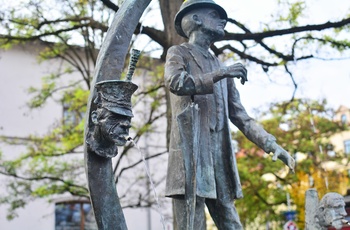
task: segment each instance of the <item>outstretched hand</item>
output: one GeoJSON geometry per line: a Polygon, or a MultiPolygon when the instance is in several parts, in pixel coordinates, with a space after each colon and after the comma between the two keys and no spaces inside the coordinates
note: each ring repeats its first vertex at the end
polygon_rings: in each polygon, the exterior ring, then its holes
{"type": "Polygon", "coordinates": [[[293,174],[294,173],[295,161],[287,151],[285,150],[280,146],[276,144],[275,147],[274,154],[272,158],[273,161],[277,161],[275,160],[279,159],[292,170],[293,174]]]}
{"type": "Polygon", "coordinates": [[[241,80],[241,83],[243,86],[245,82],[248,81],[247,76],[247,70],[241,63],[238,63],[225,67],[224,72],[224,77],[237,78],[241,80]]]}

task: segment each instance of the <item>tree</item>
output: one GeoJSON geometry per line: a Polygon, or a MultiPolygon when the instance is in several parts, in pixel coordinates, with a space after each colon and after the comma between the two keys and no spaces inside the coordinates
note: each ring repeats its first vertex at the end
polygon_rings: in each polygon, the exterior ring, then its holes
{"type": "Polygon", "coordinates": [[[287,211],[287,195],[289,193],[297,212],[297,222],[300,229],[304,229],[304,221],[305,191],[310,188],[317,188],[320,198],[328,192],[337,192],[345,196],[349,180],[346,171],[327,168],[327,162],[337,162],[341,166],[341,160],[348,157],[339,152],[329,156],[327,152],[331,136],[346,129],[340,122],[333,121],[334,110],[328,107],[326,100],[315,101],[304,99],[296,99],[292,102],[288,101],[271,104],[269,110],[261,113],[261,124],[275,136],[284,148],[291,153],[302,157],[297,157],[296,174],[287,174],[281,162],[273,164],[269,157],[249,141],[239,132],[235,134],[241,149],[239,155],[238,163],[242,184],[244,188],[245,197],[237,203],[237,208],[247,228],[253,224],[260,226],[264,223],[273,222],[281,227],[285,221],[282,211],[287,211]],[[328,188],[324,185],[327,177],[328,188]]]}
{"type": "MultiPolygon", "coordinates": [[[[46,47],[39,55],[41,61],[56,59],[64,61],[65,67],[43,78],[43,85],[39,89],[31,88],[29,92],[33,96],[28,105],[34,109],[45,106],[45,102],[54,95],[60,98],[59,102],[68,105],[71,116],[76,117],[67,123],[60,123],[45,136],[15,137],[2,137],[3,141],[10,144],[26,145],[29,150],[17,159],[5,159],[5,152],[0,160],[0,173],[12,177],[9,195],[0,200],[11,205],[9,218],[14,215],[13,211],[22,206],[34,196],[45,197],[68,192],[78,196],[87,196],[84,182],[74,175],[83,175],[81,154],[79,160],[66,162],[65,158],[79,155],[83,139],[83,115],[86,109],[86,103],[92,74],[98,51],[102,43],[112,16],[119,8],[116,3],[108,0],[41,1],[37,0],[27,0],[18,5],[4,4],[0,10],[0,47],[6,50],[17,44],[25,44],[29,42],[44,42],[46,47]],[[57,80],[73,72],[78,72],[82,78],[64,85],[59,85],[57,80]]],[[[288,76],[293,80],[293,75],[289,68],[289,63],[316,58],[325,57],[329,53],[323,52],[321,48],[333,50],[334,55],[330,58],[339,58],[339,54],[350,47],[350,42],[340,36],[349,30],[350,18],[340,18],[336,21],[322,23],[315,25],[298,24],[307,4],[302,1],[289,2],[278,1],[284,11],[276,15],[275,21],[264,26],[260,31],[250,31],[249,26],[231,18],[227,22],[236,29],[227,32],[225,38],[211,47],[214,53],[225,58],[243,59],[259,65],[267,72],[272,68],[284,68],[288,76]],[[286,41],[286,46],[276,46],[274,40],[281,37],[286,41]]],[[[137,95],[138,102],[148,100],[150,105],[143,121],[138,123],[134,131],[136,143],[145,134],[156,130],[156,121],[170,116],[171,111],[163,109],[167,102],[162,79],[162,67],[168,47],[183,41],[174,31],[173,19],[182,1],[159,0],[159,7],[164,29],[140,24],[135,31],[135,43],[139,37],[145,36],[163,50],[158,58],[150,53],[144,53],[138,66],[149,71],[150,84],[143,86],[144,90],[137,95]]],[[[133,167],[121,166],[131,146],[126,146],[117,159],[115,170],[117,176],[125,175],[125,170],[133,167]]],[[[139,199],[129,203],[124,206],[149,206],[149,193],[138,192],[140,195],[132,194],[139,199]]],[[[148,157],[152,159],[166,152],[160,152],[148,157]]]]}

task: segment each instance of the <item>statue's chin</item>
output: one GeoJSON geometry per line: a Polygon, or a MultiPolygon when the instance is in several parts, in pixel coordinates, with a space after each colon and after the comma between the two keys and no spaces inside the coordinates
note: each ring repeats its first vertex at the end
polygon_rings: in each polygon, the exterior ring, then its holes
{"type": "Polygon", "coordinates": [[[124,146],[125,145],[127,141],[125,137],[123,136],[122,136],[118,137],[118,138],[114,140],[114,143],[118,146],[124,146]]]}
{"type": "Polygon", "coordinates": [[[341,229],[343,225],[341,220],[337,220],[333,222],[332,225],[333,227],[337,229],[341,229]]]}

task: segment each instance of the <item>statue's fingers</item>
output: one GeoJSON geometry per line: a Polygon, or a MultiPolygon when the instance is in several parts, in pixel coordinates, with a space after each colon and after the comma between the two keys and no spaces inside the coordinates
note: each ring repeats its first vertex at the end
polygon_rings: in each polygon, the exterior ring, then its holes
{"type": "Polygon", "coordinates": [[[247,77],[248,73],[247,69],[244,67],[243,66],[243,71],[245,76],[245,80],[248,81],[247,77]]]}
{"type": "Polygon", "coordinates": [[[289,167],[294,174],[295,163],[295,160],[292,158],[290,158],[289,163],[289,167]]]}
{"type": "Polygon", "coordinates": [[[290,169],[292,173],[295,173],[294,168],[294,166],[289,166],[290,169]]]}
{"type": "Polygon", "coordinates": [[[279,153],[280,152],[276,151],[273,156],[272,159],[273,161],[277,161],[279,154],[279,153]]]}
{"type": "Polygon", "coordinates": [[[241,81],[240,81],[243,86],[247,78],[246,77],[245,73],[244,73],[243,69],[239,69],[241,70],[236,70],[234,73],[234,77],[239,78],[237,79],[241,79],[241,81]]]}
{"type": "Polygon", "coordinates": [[[241,83],[243,84],[247,81],[248,81],[247,77],[248,76],[244,75],[243,76],[241,79],[241,83]]]}
{"type": "Polygon", "coordinates": [[[242,79],[243,75],[244,76],[242,72],[238,70],[235,70],[233,73],[233,77],[237,78],[242,79]]]}

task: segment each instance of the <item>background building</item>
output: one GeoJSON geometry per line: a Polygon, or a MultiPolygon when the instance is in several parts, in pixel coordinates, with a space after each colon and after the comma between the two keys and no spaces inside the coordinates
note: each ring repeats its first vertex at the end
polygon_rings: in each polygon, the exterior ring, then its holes
{"type": "MultiPolygon", "coordinates": [[[[0,77],[1,85],[0,96],[3,100],[0,104],[0,136],[25,138],[31,134],[44,135],[55,122],[60,122],[68,115],[67,105],[62,105],[60,101],[50,100],[41,109],[30,110],[26,104],[29,100],[28,91],[29,87],[38,87],[42,85],[41,77],[51,73],[67,64],[57,60],[46,61],[39,63],[37,59],[38,52],[46,47],[44,43],[31,43],[24,45],[19,45],[8,50],[0,50],[0,77]]],[[[68,194],[54,197],[50,200],[44,199],[36,199],[18,211],[18,217],[9,222],[6,218],[6,206],[0,206],[0,229],[12,230],[23,229],[49,230],[55,228],[55,223],[63,225],[66,220],[80,224],[82,212],[89,209],[87,200],[78,199],[68,194]]],[[[129,229],[163,229],[158,208],[154,205],[153,208],[125,208],[124,212],[129,229]]],[[[149,194],[150,199],[154,200],[152,190],[143,165],[139,164],[135,170],[130,170],[122,175],[118,184],[118,193],[126,199],[134,199],[137,205],[137,198],[130,194],[130,181],[138,177],[144,177],[143,182],[133,187],[138,186],[141,193],[149,194]]],[[[166,229],[172,229],[171,208],[169,204],[170,200],[163,197],[164,178],[156,178],[155,173],[160,170],[166,170],[166,153],[162,157],[147,162],[151,174],[157,182],[162,181],[157,186],[157,191],[160,198],[162,215],[166,216],[166,229]]],[[[143,155],[165,151],[165,135],[145,135],[138,143],[143,155]]],[[[18,156],[26,150],[25,146],[17,146],[0,144],[0,148],[6,160],[18,156]]],[[[141,160],[141,155],[135,147],[129,157],[123,163],[125,168],[141,160]]],[[[146,115],[142,107],[148,105],[146,100],[142,105],[138,105],[134,110],[135,116],[133,122],[141,121],[146,115]]],[[[71,81],[77,77],[74,72],[63,76],[63,80],[71,81]]],[[[89,224],[87,219],[91,216],[91,212],[86,211],[85,222],[85,228],[89,224]]],[[[6,194],[8,188],[1,186],[0,193],[6,194]]],[[[140,74],[139,81],[145,81],[146,74],[140,74]]],[[[158,126],[164,132],[165,127],[162,120],[158,126]]],[[[9,178],[0,175],[0,184],[9,178]]],[[[77,157],[83,160],[83,153],[77,157]]],[[[57,226],[56,229],[64,229],[57,226]]],[[[153,131],[160,132],[158,129],[153,131]]]]}
{"type": "MultiPolygon", "coordinates": [[[[28,98],[28,88],[32,86],[40,86],[42,82],[41,77],[47,75],[66,64],[56,60],[47,61],[38,63],[37,56],[38,52],[46,46],[42,44],[32,43],[24,46],[20,45],[8,50],[0,50],[0,76],[1,86],[0,95],[2,99],[0,106],[0,136],[25,137],[32,133],[43,135],[52,126],[53,122],[61,122],[67,113],[66,106],[55,100],[49,100],[44,107],[38,110],[30,110],[26,105],[28,98]]],[[[0,205],[0,228],[12,230],[25,228],[29,229],[46,230],[55,229],[55,211],[57,207],[63,210],[70,208],[72,221],[82,213],[80,208],[84,209],[85,200],[77,200],[71,196],[59,196],[49,201],[45,199],[37,199],[18,211],[18,217],[11,221],[6,221],[6,207],[0,205]]],[[[130,230],[137,229],[161,229],[160,216],[155,205],[154,208],[124,208],[127,224],[130,230]]],[[[160,159],[148,161],[152,177],[158,181],[163,181],[157,187],[158,196],[162,205],[161,212],[166,218],[166,229],[172,229],[172,225],[170,200],[163,197],[164,185],[164,178],[160,178],[157,172],[166,170],[166,153],[160,159]]],[[[146,135],[140,140],[139,145],[143,154],[148,154],[166,151],[165,138],[164,132],[166,128],[166,121],[160,120],[153,131],[154,134],[146,135]]],[[[334,136],[331,141],[334,147],[334,151],[338,151],[350,154],[350,131],[345,131],[334,136]]],[[[127,196],[131,199],[135,199],[135,205],[138,201],[136,196],[129,194],[129,181],[141,176],[133,171],[129,173],[124,173],[118,185],[119,196],[127,196]]],[[[150,106],[151,101],[146,100],[133,109],[136,115],[132,122],[137,123],[147,118],[147,113],[144,108],[150,106]]],[[[0,148],[7,159],[17,155],[25,151],[25,147],[5,145],[1,144],[0,148]]],[[[341,121],[345,125],[350,123],[350,110],[345,106],[340,106],[335,119],[341,121]]],[[[140,160],[140,153],[135,148],[124,163],[125,168],[140,160]]],[[[142,89],[148,77],[146,72],[138,72],[138,76],[133,78],[142,89]]],[[[138,185],[138,191],[150,193],[149,198],[153,196],[150,182],[146,181],[138,185]]],[[[246,105],[249,100],[256,102],[256,95],[250,94],[249,89],[243,89],[242,100],[246,105]]],[[[143,172],[143,177],[147,177],[142,164],[138,164],[138,172],[143,172]]],[[[77,78],[73,72],[63,78],[67,80],[77,78]]],[[[0,193],[6,193],[6,188],[1,187],[0,193]]],[[[0,181],[7,180],[5,176],[0,176],[0,181]]],[[[258,86],[253,84],[253,88],[258,86]]],[[[262,84],[271,84],[266,82],[262,84]]],[[[274,90],[266,90],[271,92],[274,90]]],[[[252,109],[248,106],[248,110],[252,109]]]]}

